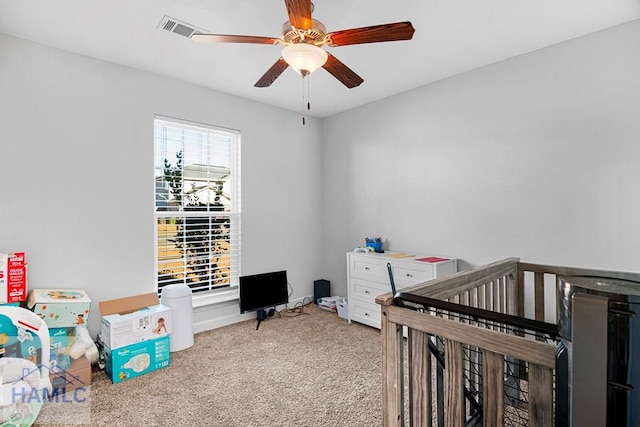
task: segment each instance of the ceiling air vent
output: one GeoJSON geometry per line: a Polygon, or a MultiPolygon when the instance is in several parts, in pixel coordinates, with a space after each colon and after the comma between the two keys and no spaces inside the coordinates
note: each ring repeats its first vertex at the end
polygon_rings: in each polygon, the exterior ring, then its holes
{"type": "Polygon", "coordinates": [[[157,28],[177,34],[188,38],[192,36],[196,32],[206,33],[207,31],[196,27],[192,25],[178,20],[165,15],[162,19],[157,28]]]}

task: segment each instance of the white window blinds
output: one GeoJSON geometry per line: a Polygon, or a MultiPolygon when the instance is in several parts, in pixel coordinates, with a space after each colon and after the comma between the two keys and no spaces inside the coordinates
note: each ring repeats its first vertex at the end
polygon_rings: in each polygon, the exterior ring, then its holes
{"type": "Polygon", "coordinates": [[[185,283],[195,292],[212,291],[223,287],[237,286],[240,269],[240,136],[238,132],[168,118],[156,117],[154,123],[154,144],[155,148],[154,175],[157,287],[159,291],[168,284],[185,283]]]}

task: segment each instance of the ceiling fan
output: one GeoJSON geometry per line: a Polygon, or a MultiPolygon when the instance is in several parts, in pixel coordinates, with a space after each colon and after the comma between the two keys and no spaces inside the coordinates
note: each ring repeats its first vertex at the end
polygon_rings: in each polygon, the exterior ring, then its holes
{"type": "Polygon", "coordinates": [[[321,48],[325,45],[332,47],[391,41],[411,40],[415,30],[409,21],[356,28],[327,33],[324,24],[312,18],[313,4],[310,0],[285,0],[289,20],[282,25],[282,38],[241,35],[208,34],[195,32],[191,37],[193,41],[212,43],[242,43],[284,45],[282,55],[253,86],[258,87],[268,87],[290,66],[304,77],[321,67],[331,74],[348,88],[358,87],[364,80],[333,55],[321,48]]]}

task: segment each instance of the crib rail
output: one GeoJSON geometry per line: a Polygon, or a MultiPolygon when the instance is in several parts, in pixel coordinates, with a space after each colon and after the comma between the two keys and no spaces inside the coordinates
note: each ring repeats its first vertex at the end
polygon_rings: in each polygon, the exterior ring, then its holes
{"type": "Polygon", "coordinates": [[[556,325],[557,283],[562,276],[595,276],[640,281],[640,274],[521,263],[516,257],[504,260],[403,289],[401,293],[417,297],[405,301],[409,309],[394,304],[394,296],[389,293],[376,297],[382,311],[384,426],[404,426],[407,421],[413,426],[455,426],[470,425],[479,420],[486,425],[553,425],[555,346],[552,330],[535,330],[532,324],[545,325],[543,329],[556,325]],[[452,314],[451,305],[435,309],[427,304],[434,299],[472,308],[464,315],[452,314]],[[446,369],[438,369],[429,350],[429,342],[438,346],[444,356],[446,369]],[[510,416],[505,407],[512,398],[515,405],[512,412],[525,413],[516,424],[510,424],[506,418],[510,416]],[[508,374],[516,384],[525,382],[525,390],[517,389],[515,398],[505,387],[508,374]],[[470,394],[477,396],[482,411],[475,411],[468,402],[470,394]],[[488,321],[482,321],[480,314],[487,312],[501,314],[488,321]],[[509,325],[510,318],[527,319],[523,324],[509,325]],[[403,328],[408,330],[405,348],[403,328]],[[474,372],[473,365],[480,371],[474,372]]]}

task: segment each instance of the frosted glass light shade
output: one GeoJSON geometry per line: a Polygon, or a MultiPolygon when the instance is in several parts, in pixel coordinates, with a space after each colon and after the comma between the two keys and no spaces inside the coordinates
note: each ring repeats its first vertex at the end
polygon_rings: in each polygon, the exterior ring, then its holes
{"type": "Polygon", "coordinates": [[[312,44],[300,43],[286,46],[282,52],[282,56],[284,59],[295,71],[304,76],[308,75],[323,65],[324,65],[327,60],[328,56],[327,52],[321,48],[312,44]]]}

